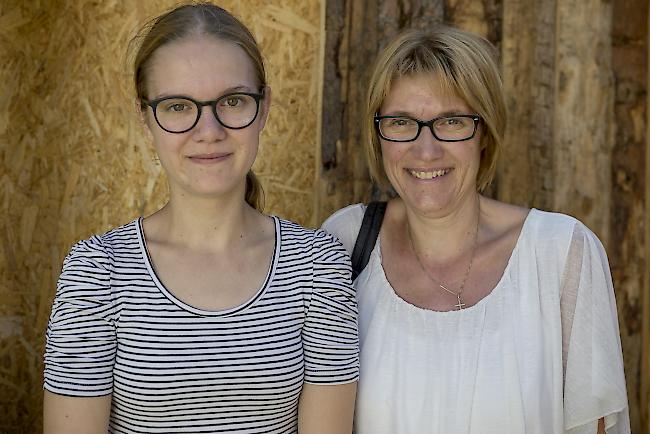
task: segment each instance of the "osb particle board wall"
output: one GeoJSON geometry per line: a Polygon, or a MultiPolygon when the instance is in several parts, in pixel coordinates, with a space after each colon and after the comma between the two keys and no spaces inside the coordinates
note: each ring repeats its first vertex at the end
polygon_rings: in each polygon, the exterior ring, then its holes
{"type": "MultiPolygon", "coordinates": [[[[176,1],[58,0],[6,0],[0,3],[0,270],[0,415],[0,432],[37,432],[40,426],[43,336],[61,263],[71,244],[78,240],[155,211],[166,201],[166,179],[143,133],[134,105],[125,53],[127,44],[139,24],[173,5],[176,1]]],[[[267,192],[267,211],[307,224],[316,224],[311,195],[316,162],[319,74],[321,67],[319,56],[321,0],[226,0],[217,2],[250,26],[262,48],[273,93],[272,111],[262,139],[262,145],[255,168],[267,192]]]]}

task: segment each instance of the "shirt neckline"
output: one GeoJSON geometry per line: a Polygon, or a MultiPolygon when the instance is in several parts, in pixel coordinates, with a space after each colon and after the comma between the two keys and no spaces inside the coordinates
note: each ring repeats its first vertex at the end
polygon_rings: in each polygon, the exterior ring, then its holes
{"type": "Polygon", "coordinates": [[[144,217],[139,217],[136,221],[136,229],[139,243],[140,253],[147,269],[149,275],[159,291],[170,301],[178,307],[191,313],[203,316],[228,316],[236,314],[250,307],[264,295],[274,277],[276,270],[281,248],[281,227],[280,220],[274,215],[270,215],[274,222],[275,239],[275,243],[270,266],[266,276],[260,288],[256,291],[252,297],[240,304],[231,308],[219,310],[212,310],[202,309],[191,305],[179,299],[170,291],[164,285],[157,275],[148,250],[142,224],[144,217]]]}
{"type": "Polygon", "coordinates": [[[400,297],[391,284],[387,277],[382,263],[381,244],[380,237],[377,238],[377,242],[374,250],[372,254],[376,255],[380,271],[380,278],[389,289],[390,296],[400,304],[412,310],[426,314],[433,315],[448,316],[462,314],[463,312],[468,313],[475,310],[482,309],[482,306],[488,303],[490,299],[495,297],[504,285],[508,275],[512,266],[513,258],[517,255],[521,245],[530,225],[529,221],[532,220],[532,215],[538,211],[534,208],[531,208],[525,218],[520,231],[516,242],[511,252],[507,263],[499,280],[490,292],[473,305],[459,310],[439,311],[420,307],[413,304],[400,297]]]}

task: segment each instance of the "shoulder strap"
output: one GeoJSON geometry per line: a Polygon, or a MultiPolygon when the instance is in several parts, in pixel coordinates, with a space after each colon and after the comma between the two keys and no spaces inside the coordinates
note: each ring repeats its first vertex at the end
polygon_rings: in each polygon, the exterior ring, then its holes
{"type": "Polygon", "coordinates": [[[366,208],[362,222],[352,254],[352,280],[354,281],[363,270],[369,261],[370,255],[375,245],[380,230],[387,204],[386,202],[373,201],[369,203],[368,207],[366,208]]]}

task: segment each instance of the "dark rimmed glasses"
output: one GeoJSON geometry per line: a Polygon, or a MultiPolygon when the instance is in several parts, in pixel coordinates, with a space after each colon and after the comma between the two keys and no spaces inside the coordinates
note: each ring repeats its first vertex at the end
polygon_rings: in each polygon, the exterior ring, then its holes
{"type": "Polygon", "coordinates": [[[259,93],[236,92],[224,95],[215,100],[199,101],[186,96],[168,96],[150,101],[143,99],[143,103],[152,108],[155,120],[163,130],[172,133],[184,133],[195,127],[199,120],[204,106],[211,106],[213,113],[218,121],[223,127],[236,130],[246,128],[254,122],[259,112],[259,102],[264,96],[263,92],[259,93]]]}
{"type": "Polygon", "coordinates": [[[380,137],[385,140],[395,142],[408,142],[416,140],[418,138],[423,127],[428,127],[436,139],[440,141],[451,142],[465,141],[474,137],[476,130],[481,118],[477,115],[473,114],[463,115],[444,116],[432,119],[428,121],[423,121],[406,116],[375,116],[374,121],[376,129],[380,137]]]}

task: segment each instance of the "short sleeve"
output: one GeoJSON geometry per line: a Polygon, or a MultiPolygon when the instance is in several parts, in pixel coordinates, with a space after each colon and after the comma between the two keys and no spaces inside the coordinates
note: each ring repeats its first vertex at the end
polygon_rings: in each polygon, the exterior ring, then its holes
{"type": "Polygon", "coordinates": [[[567,293],[575,302],[566,357],[566,368],[564,393],[565,434],[596,433],[598,419],[605,417],[606,434],[630,434],[630,427],[624,371],[615,297],[607,258],[603,246],[595,235],[580,223],[576,223],[569,252],[564,279],[563,296],[567,293]]]}
{"type": "Polygon", "coordinates": [[[44,360],[44,388],[51,392],[64,395],[89,397],[106,395],[112,392],[112,372],[116,348],[116,335],[114,323],[114,307],[112,301],[110,283],[109,260],[99,238],[93,237],[74,246],[64,261],[62,272],[58,281],[56,293],[46,334],[46,344],[44,360]]]}
{"type": "Polygon", "coordinates": [[[303,339],[305,363],[305,382],[315,384],[342,384],[357,381],[359,373],[359,348],[357,318],[357,306],[351,280],[351,267],[348,255],[338,240],[321,230],[315,232],[313,251],[313,288],[307,311],[306,319],[303,329],[303,339]]]}

